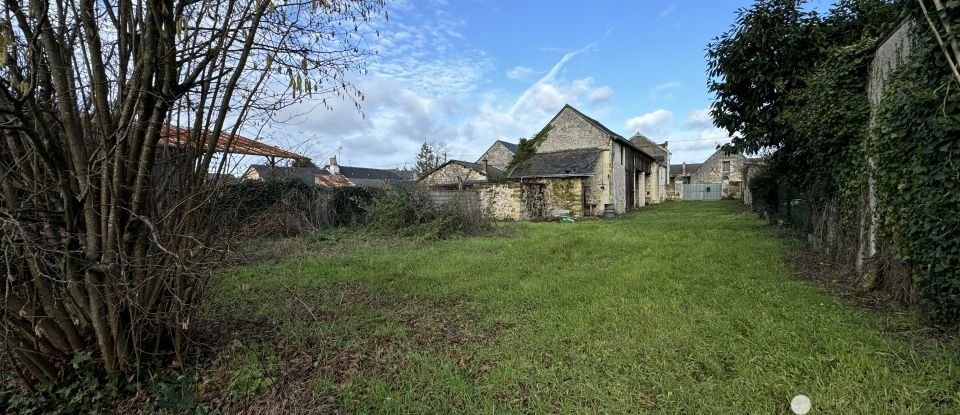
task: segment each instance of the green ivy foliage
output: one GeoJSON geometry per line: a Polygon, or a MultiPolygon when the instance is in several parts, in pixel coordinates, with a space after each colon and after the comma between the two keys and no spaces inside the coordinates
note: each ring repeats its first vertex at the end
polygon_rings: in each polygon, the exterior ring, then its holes
{"type": "Polygon", "coordinates": [[[522,138],[519,142],[517,151],[506,169],[507,172],[511,172],[518,167],[523,165],[527,161],[529,160],[541,144],[548,136],[552,126],[548,124],[531,139],[522,138]]]}
{"type": "MultiPolygon", "coordinates": [[[[714,46],[727,49],[712,51],[712,76],[720,78],[710,86],[719,97],[713,109],[719,125],[743,134],[733,142],[736,150],[747,151],[763,147],[776,149],[768,161],[768,169],[750,181],[756,209],[786,221],[795,197],[813,205],[815,211],[831,204],[838,208],[838,224],[859,233],[858,220],[865,210],[868,178],[874,178],[881,256],[905,263],[913,270],[912,281],[931,320],[944,326],[960,325],[960,86],[951,76],[949,65],[916,3],[866,0],[844,0],[824,18],[770,20],[769,14],[793,16],[794,1],[760,0],[737,22],[741,25],[759,24],[731,31],[714,46]],[[895,13],[907,9],[915,23],[911,53],[885,83],[882,103],[871,111],[868,95],[869,70],[879,35],[902,22],[895,13]],[[766,64],[809,65],[772,72],[773,77],[789,77],[789,81],[757,77],[756,82],[775,88],[750,91],[750,78],[766,64]],[[746,58],[743,52],[761,44],[778,51],[758,62],[735,66],[746,58]],[[821,42],[812,64],[806,55],[791,58],[790,53],[808,41],[821,42]],[[797,37],[779,46],[768,37],[797,37]],[[815,27],[816,34],[800,31],[800,27],[815,27]]],[[[960,27],[960,1],[950,1],[940,16],[960,27]]]]}
{"type": "Polygon", "coordinates": [[[863,146],[869,135],[870,106],[867,94],[869,66],[876,41],[873,37],[865,37],[852,44],[829,48],[824,58],[805,79],[805,85],[787,98],[788,105],[781,117],[782,122],[791,126],[794,134],[784,138],[781,150],[775,154],[774,164],[779,165],[785,184],[797,189],[803,189],[805,197],[816,206],[822,206],[833,201],[839,202],[841,213],[851,217],[859,210],[862,200],[862,190],[866,183],[866,158],[863,146]]]}
{"type": "Polygon", "coordinates": [[[922,304],[935,322],[947,325],[960,325],[960,88],[950,75],[947,62],[926,26],[917,24],[911,56],[895,72],[885,86],[883,100],[876,110],[872,138],[867,151],[874,157],[878,215],[884,238],[891,241],[901,259],[917,266],[917,282],[922,304]]]}

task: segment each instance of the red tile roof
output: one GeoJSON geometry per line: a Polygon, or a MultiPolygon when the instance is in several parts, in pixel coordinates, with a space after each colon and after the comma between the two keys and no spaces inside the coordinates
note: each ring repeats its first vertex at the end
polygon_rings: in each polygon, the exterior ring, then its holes
{"type": "MultiPolygon", "coordinates": [[[[294,153],[248,138],[238,135],[232,136],[232,143],[230,134],[224,132],[221,133],[216,146],[217,152],[227,152],[227,146],[230,146],[229,153],[236,154],[295,159],[302,159],[304,156],[294,153]]],[[[161,143],[163,144],[184,147],[191,144],[190,141],[191,138],[190,129],[172,126],[165,126],[161,132],[161,143]]]]}
{"type": "Polygon", "coordinates": [[[317,184],[330,188],[346,187],[350,187],[354,185],[348,178],[344,176],[339,174],[335,175],[324,172],[325,173],[318,174],[316,177],[317,184]]]}

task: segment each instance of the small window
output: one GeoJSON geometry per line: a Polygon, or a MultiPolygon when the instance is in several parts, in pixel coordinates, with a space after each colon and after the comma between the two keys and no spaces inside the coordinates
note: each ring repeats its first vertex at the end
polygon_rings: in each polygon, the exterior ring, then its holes
{"type": "Polygon", "coordinates": [[[624,163],[624,148],[621,144],[620,151],[620,162],[622,166],[624,163]]]}
{"type": "Polygon", "coordinates": [[[731,162],[729,161],[722,161],[722,170],[720,170],[724,173],[729,173],[730,171],[731,166],[731,162]]]}

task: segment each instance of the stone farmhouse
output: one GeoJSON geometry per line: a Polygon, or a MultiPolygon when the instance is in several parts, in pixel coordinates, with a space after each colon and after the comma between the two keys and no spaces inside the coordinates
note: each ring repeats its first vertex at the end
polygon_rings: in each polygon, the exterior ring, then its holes
{"type": "Polygon", "coordinates": [[[420,186],[436,190],[453,188],[475,190],[480,204],[497,218],[520,220],[544,218],[562,214],[577,216],[601,216],[605,214],[618,214],[663,200],[663,187],[666,183],[669,153],[660,145],[638,144],[621,136],[567,104],[545,127],[537,140],[535,151],[525,160],[514,160],[517,146],[501,141],[496,142],[476,163],[450,161],[419,179],[420,186]]]}

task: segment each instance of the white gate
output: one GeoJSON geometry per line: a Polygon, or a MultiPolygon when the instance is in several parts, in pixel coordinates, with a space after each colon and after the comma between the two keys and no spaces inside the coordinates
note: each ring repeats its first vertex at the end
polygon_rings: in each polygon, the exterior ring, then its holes
{"type": "Polygon", "coordinates": [[[683,184],[683,200],[687,201],[692,200],[696,201],[701,200],[720,200],[722,197],[722,190],[721,183],[699,183],[697,184],[683,184]]]}

